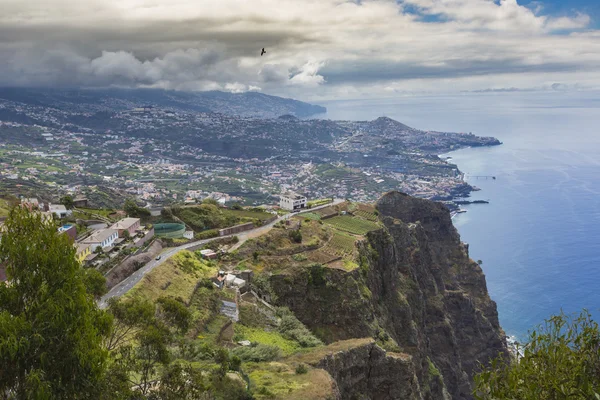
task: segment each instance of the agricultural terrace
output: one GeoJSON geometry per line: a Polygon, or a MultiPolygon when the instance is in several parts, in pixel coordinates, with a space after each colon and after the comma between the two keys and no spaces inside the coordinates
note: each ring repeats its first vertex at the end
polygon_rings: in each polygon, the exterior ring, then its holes
{"type": "Polygon", "coordinates": [[[377,223],[364,219],[347,215],[343,215],[330,218],[324,221],[326,224],[330,225],[336,229],[358,235],[364,235],[368,232],[379,228],[379,225],[377,223]]]}

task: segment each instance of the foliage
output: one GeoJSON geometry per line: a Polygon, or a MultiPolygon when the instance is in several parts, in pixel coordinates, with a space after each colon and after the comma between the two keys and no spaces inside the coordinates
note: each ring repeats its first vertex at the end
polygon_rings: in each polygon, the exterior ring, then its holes
{"type": "Polygon", "coordinates": [[[84,283],[88,292],[93,295],[95,299],[98,299],[108,292],[108,289],[106,283],[106,279],[100,272],[93,268],[83,269],[83,277],[84,283]]]}
{"type": "Polygon", "coordinates": [[[219,230],[217,229],[209,229],[211,230],[207,230],[200,232],[198,232],[194,234],[194,238],[199,240],[203,240],[218,237],[219,235],[219,230]]]}
{"type": "Polygon", "coordinates": [[[296,374],[305,374],[308,372],[308,368],[305,363],[301,363],[299,364],[298,364],[295,370],[296,372],[296,374]]]}
{"type": "Polygon", "coordinates": [[[297,243],[301,243],[302,241],[302,234],[300,230],[291,230],[288,235],[293,242],[297,243]]]}
{"type": "Polygon", "coordinates": [[[208,389],[209,384],[203,374],[203,371],[184,364],[180,362],[174,362],[165,368],[160,379],[161,384],[158,389],[157,398],[163,400],[192,400],[199,399],[208,389]]]}
{"type": "Polygon", "coordinates": [[[241,325],[236,325],[235,329],[236,333],[233,339],[237,341],[244,340],[248,340],[253,343],[258,344],[263,344],[273,346],[275,346],[281,350],[284,356],[287,356],[295,353],[300,349],[300,345],[295,341],[285,337],[280,333],[276,331],[269,331],[262,328],[252,328],[241,325]]]}
{"type": "Polygon", "coordinates": [[[124,204],[123,210],[127,213],[129,217],[148,218],[151,216],[150,211],[142,207],[139,207],[133,199],[127,199],[124,204]]]}
{"type": "Polygon", "coordinates": [[[578,316],[568,317],[562,313],[547,320],[544,324],[530,334],[528,342],[523,348],[523,352],[517,362],[510,363],[506,358],[500,357],[492,362],[491,366],[485,369],[475,377],[475,397],[480,400],[503,399],[600,399],[600,331],[588,312],[584,311],[578,316]]]}
{"type": "Polygon", "coordinates": [[[286,338],[298,342],[301,347],[315,347],[323,344],[322,342],[311,333],[295,316],[288,308],[279,308],[277,311],[277,315],[281,317],[281,320],[278,327],[278,331],[286,338]]]}
{"type": "Polygon", "coordinates": [[[104,345],[108,350],[113,350],[135,337],[138,333],[145,329],[153,320],[155,310],[153,305],[150,302],[136,298],[118,300],[117,298],[111,298],[108,302],[108,309],[113,318],[113,324],[110,331],[105,340],[104,345]]]}
{"type": "Polygon", "coordinates": [[[66,209],[70,210],[74,208],[74,201],[72,196],[70,195],[65,195],[60,199],[60,203],[65,206],[66,209]]]}
{"type": "Polygon", "coordinates": [[[177,329],[182,334],[188,331],[191,321],[191,313],[181,301],[171,298],[163,297],[158,299],[157,303],[159,307],[159,312],[164,320],[170,325],[177,329]]]}
{"type": "Polygon", "coordinates": [[[281,351],[278,347],[271,345],[258,343],[252,346],[239,347],[233,350],[233,354],[243,361],[259,362],[264,361],[272,361],[281,358],[281,351]]]}
{"type": "Polygon", "coordinates": [[[25,209],[14,208],[4,226],[4,233],[0,241],[1,262],[5,263],[10,285],[0,283],[0,392],[19,399],[32,398],[54,398],[59,399],[94,398],[99,393],[108,355],[102,347],[102,337],[110,329],[110,316],[98,309],[92,295],[87,294],[83,270],[75,258],[75,250],[66,235],[56,235],[56,225],[44,222],[39,213],[31,213],[25,209]]]}

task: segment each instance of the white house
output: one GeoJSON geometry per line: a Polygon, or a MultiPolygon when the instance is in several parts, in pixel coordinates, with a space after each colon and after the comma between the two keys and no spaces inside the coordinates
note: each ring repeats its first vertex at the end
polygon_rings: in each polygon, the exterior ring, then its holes
{"type": "Polygon", "coordinates": [[[59,218],[66,218],[66,217],[71,215],[72,211],[71,210],[67,210],[65,206],[60,204],[56,205],[50,204],[49,207],[49,212],[54,214],[59,218]]]}
{"type": "Polygon", "coordinates": [[[105,248],[113,245],[114,242],[118,239],[119,235],[119,231],[115,229],[107,228],[109,229],[103,229],[96,232],[92,235],[84,240],[82,243],[90,244],[93,250],[99,247],[105,248]]]}
{"type": "Polygon", "coordinates": [[[306,208],[307,204],[307,197],[299,195],[295,193],[288,193],[280,196],[280,208],[291,211],[296,210],[302,209],[306,208]]]}

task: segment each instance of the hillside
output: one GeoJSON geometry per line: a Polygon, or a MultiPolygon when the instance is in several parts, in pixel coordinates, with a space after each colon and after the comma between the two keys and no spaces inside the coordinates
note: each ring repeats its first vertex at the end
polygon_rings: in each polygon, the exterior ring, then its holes
{"type": "Polygon", "coordinates": [[[291,99],[268,95],[256,92],[234,93],[216,91],[200,92],[190,92],[170,91],[154,89],[66,89],[0,88],[0,99],[21,103],[33,106],[54,108],[72,111],[85,112],[112,112],[147,106],[182,111],[205,112],[213,112],[225,114],[266,118],[273,118],[288,114],[300,117],[304,117],[327,112],[324,107],[314,105],[291,99]]]}
{"type": "Polygon", "coordinates": [[[240,374],[247,377],[248,387],[256,399],[471,399],[472,377],[479,365],[506,351],[505,336],[499,325],[495,304],[488,295],[484,276],[478,264],[468,258],[468,246],[462,243],[446,208],[441,204],[414,198],[398,192],[390,192],[375,205],[345,203],[292,217],[287,223],[281,222],[264,235],[249,240],[240,247],[213,261],[203,261],[200,253],[184,252],[146,276],[126,297],[153,299],[166,296],[181,299],[193,315],[191,331],[187,336],[198,348],[224,347],[242,360],[240,374]],[[214,278],[218,269],[249,278],[250,287],[258,296],[248,293],[239,296],[233,289],[218,289],[207,279],[214,278]]]}

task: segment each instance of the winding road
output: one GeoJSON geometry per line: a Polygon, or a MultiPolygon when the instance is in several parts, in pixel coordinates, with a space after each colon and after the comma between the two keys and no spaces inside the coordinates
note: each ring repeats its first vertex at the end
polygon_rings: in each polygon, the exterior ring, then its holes
{"type": "Polygon", "coordinates": [[[114,297],[120,297],[133,288],[145,275],[180,251],[206,244],[219,239],[238,236],[239,242],[235,247],[237,248],[251,237],[255,237],[263,234],[269,231],[275,224],[292,216],[303,213],[313,211],[333,205],[341,204],[345,200],[339,199],[335,199],[333,203],[329,203],[325,205],[304,210],[298,213],[292,213],[281,216],[275,220],[268,224],[257,228],[236,234],[212,238],[189,243],[176,247],[164,250],[160,255],[160,259],[151,261],[115,286],[98,301],[99,307],[104,310],[108,305],[108,300],[114,297]]]}

